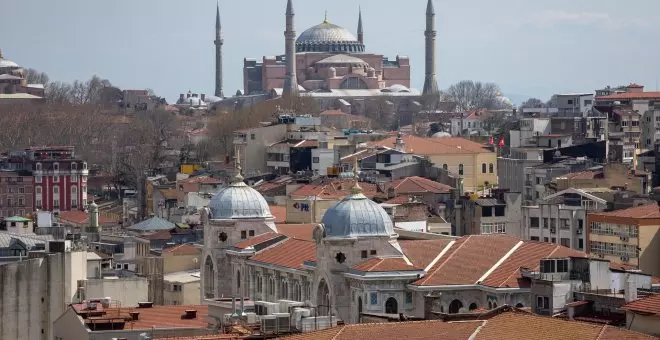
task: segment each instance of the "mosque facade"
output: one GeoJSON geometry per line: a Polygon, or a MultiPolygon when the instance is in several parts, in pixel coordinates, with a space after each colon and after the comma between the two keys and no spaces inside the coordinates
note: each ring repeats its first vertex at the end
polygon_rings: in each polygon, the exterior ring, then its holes
{"type": "Polygon", "coordinates": [[[359,323],[364,313],[423,317],[425,308],[424,296],[437,296],[433,309],[447,313],[456,313],[478,309],[492,309],[505,304],[521,307],[531,306],[533,297],[530,293],[531,280],[523,275],[521,268],[538,271],[540,259],[551,257],[586,256],[580,252],[554,244],[528,241],[505,235],[477,235],[429,240],[400,240],[391,218],[380,205],[367,198],[356,181],[349,195],[326,211],[321,223],[308,230],[301,226],[277,225],[264,198],[255,190],[244,184],[239,165],[235,179],[216,194],[202,214],[204,230],[201,301],[209,306],[210,317],[224,318],[220,306],[222,299],[237,297],[249,298],[256,305],[269,307],[268,312],[261,310],[260,314],[292,313],[283,306],[314,310],[313,315],[326,316],[349,323],[359,323]]]}
{"type": "Polygon", "coordinates": [[[2,50],[0,50],[0,94],[4,95],[4,98],[12,98],[32,100],[38,100],[43,98],[45,90],[43,84],[28,84],[26,70],[16,63],[4,57],[2,50]]]}

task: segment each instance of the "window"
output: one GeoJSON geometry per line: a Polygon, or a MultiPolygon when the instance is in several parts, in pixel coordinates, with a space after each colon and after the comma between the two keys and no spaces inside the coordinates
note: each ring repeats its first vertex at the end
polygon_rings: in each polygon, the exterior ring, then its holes
{"type": "Polygon", "coordinates": [[[447,164],[443,164],[442,166],[443,170],[448,170],[448,165],[447,164]]]}
{"type": "Polygon", "coordinates": [[[406,292],[405,295],[405,303],[408,304],[412,304],[413,302],[413,296],[412,292],[406,292]]]}
{"type": "Polygon", "coordinates": [[[372,292],[371,294],[370,292],[370,304],[372,305],[376,305],[378,302],[378,296],[376,292],[372,292]]]}
{"type": "Polygon", "coordinates": [[[35,183],[42,183],[42,176],[35,176],[35,183]]]}
{"type": "Polygon", "coordinates": [[[41,187],[37,187],[35,188],[36,194],[40,196],[42,193],[42,189],[41,187]]]}
{"type": "Polygon", "coordinates": [[[537,236],[531,236],[531,241],[539,241],[539,237],[537,236]]]}
{"type": "Polygon", "coordinates": [[[319,163],[319,157],[313,157],[312,159],[313,163],[319,163]]]}
{"type": "Polygon", "coordinates": [[[560,238],[560,244],[563,246],[571,248],[570,247],[570,239],[568,238],[560,238]]]}
{"type": "Polygon", "coordinates": [[[36,163],[35,166],[35,170],[37,171],[41,171],[42,169],[42,164],[40,163],[36,163]]]}
{"type": "Polygon", "coordinates": [[[464,173],[464,171],[463,164],[459,164],[458,168],[459,174],[460,175],[462,176],[464,173]]]}
{"type": "Polygon", "coordinates": [[[36,199],[36,201],[35,205],[36,209],[41,209],[42,207],[42,200],[40,199],[36,199]]]}
{"type": "Polygon", "coordinates": [[[78,180],[78,176],[76,175],[71,175],[70,177],[72,182],[77,182],[78,180]]]}
{"type": "Polygon", "coordinates": [[[75,163],[71,163],[71,170],[77,170],[77,164],[75,163]]]}
{"type": "Polygon", "coordinates": [[[560,273],[564,273],[568,272],[568,260],[564,260],[557,260],[557,272],[560,273]]]}
{"type": "Polygon", "coordinates": [[[22,194],[25,193],[25,189],[24,187],[20,187],[18,190],[18,192],[22,194]]]}
{"type": "Polygon", "coordinates": [[[54,164],[53,162],[53,170],[55,171],[59,171],[59,163],[55,162],[54,164]]]}
{"type": "Polygon", "coordinates": [[[362,250],[361,253],[361,258],[366,259],[368,256],[368,252],[366,250],[362,250]]]}
{"type": "Polygon", "coordinates": [[[584,248],[584,243],[583,239],[578,239],[578,249],[581,250],[584,248]]]}
{"type": "Polygon", "coordinates": [[[128,264],[124,264],[124,266],[123,264],[124,270],[128,270],[129,268],[128,269],[128,264]]]}
{"type": "Polygon", "coordinates": [[[549,226],[549,220],[548,218],[544,218],[543,220],[544,224],[543,222],[543,228],[547,229],[549,226]]]}
{"type": "Polygon", "coordinates": [[[244,229],[242,232],[241,230],[241,239],[246,239],[247,237],[247,233],[244,229]]]}
{"type": "Polygon", "coordinates": [[[18,204],[19,206],[23,206],[24,204],[24,200],[23,198],[19,198],[18,200],[18,204]]]}
{"type": "Polygon", "coordinates": [[[249,230],[249,237],[251,237],[255,236],[255,231],[253,230],[249,230]]]}
{"type": "Polygon", "coordinates": [[[555,244],[553,243],[556,243],[556,238],[554,237],[552,237],[551,242],[551,243],[555,244]]]}
{"type": "Polygon", "coordinates": [[[53,176],[53,182],[55,183],[59,183],[59,176],[53,176]]]}
{"type": "Polygon", "coordinates": [[[487,167],[486,163],[482,163],[482,173],[486,173],[487,171],[487,167]]]}
{"type": "Polygon", "coordinates": [[[251,134],[250,136],[251,140],[255,140],[256,138],[255,134],[251,134]]]}
{"type": "Polygon", "coordinates": [[[548,309],[549,307],[549,298],[547,297],[541,296],[537,296],[537,309],[548,309]]]}
{"type": "Polygon", "coordinates": [[[377,253],[376,250],[371,250],[370,253],[370,255],[374,255],[374,257],[377,253]]]}
{"type": "Polygon", "coordinates": [[[85,162],[83,162],[83,169],[86,170],[87,168],[87,163],[85,162]]]}
{"type": "Polygon", "coordinates": [[[570,224],[569,219],[560,218],[560,229],[570,229],[570,224]]]}
{"type": "Polygon", "coordinates": [[[548,237],[544,237],[544,241],[542,241],[547,243],[549,241],[548,237]]]}
{"type": "Polygon", "coordinates": [[[59,195],[59,186],[53,186],[53,194],[55,195],[59,195]]]}
{"type": "Polygon", "coordinates": [[[481,234],[501,234],[506,232],[506,228],[505,227],[506,223],[504,222],[498,222],[494,223],[482,223],[481,232],[481,234]]]}
{"type": "Polygon", "coordinates": [[[567,100],[567,104],[572,105],[573,104],[573,100],[572,99],[568,99],[570,100],[567,100]]]}
{"type": "Polygon", "coordinates": [[[493,163],[489,163],[489,173],[492,173],[490,174],[494,173],[494,167],[493,163]]]}

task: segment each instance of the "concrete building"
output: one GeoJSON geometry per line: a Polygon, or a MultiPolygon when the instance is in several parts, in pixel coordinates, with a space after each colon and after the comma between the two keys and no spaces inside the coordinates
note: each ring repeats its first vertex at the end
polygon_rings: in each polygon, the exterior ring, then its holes
{"type": "Polygon", "coordinates": [[[397,143],[401,145],[400,150],[416,155],[423,156],[435,165],[463,177],[463,190],[473,192],[488,186],[497,184],[497,154],[489,149],[484,145],[462,138],[455,137],[439,138],[424,138],[413,136],[400,136],[369,143],[370,147],[385,147],[396,148],[397,143]]]}
{"type": "Polygon", "coordinates": [[[651,177],[649,173],[637,171],[624,164],[618,163],[610,163],[603,166],[595,167],[589,170],[570,173],[556,177],[550,181],[546,182],[546,187],[549,194],[571,188],[618,188],[640,194],[648,194],[652,188],[651,177]]]}
{"type": "Polygon", "coordinates": [[[165,274],[178,272],[195,270],[200,268],[201,248],[190,244],[182,244],[176,246],[163,249],[162,254],[164,265],[164,272],[165,274]]]}
{"type": "Polygon", "coordinates": [[[29,254],[31,258],[20,261],[0,264],[0,302],[2,306],[0,310],[0,339],[29,339],[50,340],[54,338],[53,321],[66,310],[68,304],[76,301],[78,292],[78,283],[87,279],[86,252],[74,250],[70,241],[49,241],[46,245],[46,249],[29,254]]]}
{"type": "Polygon", "coordinates": [[[605,259],[614,263],[618,263],[636,267],[646,273],[656,276],[660,276],[660,265],[657,260],[660,256],[660,211],[655,203],[636,207],[608,212],[602,212],[588,214],[587,223],[589,227],[587,237],[588,252],[593,256],[605,259]]]}
{"type": "Polygon", "coordinates": [[[597,95],[595,98],[595,106],[601,107],[615,105],[632,106],[633,102],[638,101],[653,101],[660,100],[660,92],[655,91],[655,92],[644,91],[644,86],[634,83],[624,87],[613,89],[597,90],[597,95]]]}
{"type": "Polygon", "coordinates": [[[660,337],[660,294],[644,297],[638,300],[632,301],[623,306],[622,308],[626,313],[626,328],[631,330],[648,334],[655,336],[660,337]]]}
{"type": "Polygon", "coordinates": [[[658,101],[650,102],[648,110],[644,111],[642,115],[641,132],[640,142],[641,142],[640,148],[648,150],[653,150],[655,144],[660,138],[660,100],[658,101]]]}
{"type": "Polygon", "coordinates": [[[165,288],[164,295],[164,301],[165,305],[190,305],[199,303],[200,295],[200,270],[190,271],[174,272],[167,274],[165,274],[163,279],[165,288]]]}
{"type": "Polygon", "coordinates": [[[535,205],[538,199],[545,197],[547,193],[546,183],[550,182],[554,179],[565,174],[577,172],[585,170],[594,166],[594,162],[584,157],[578,158],[560,157],[550,162],[532,166],[524,169],[524,176],[523,205],[535,205]]]}
{"type": "Polygon", "coordinates": [[[448,207],[447,216],[452,224],[453,230],[452,234],[457,236],[472,235],[505,234],[517,237],[522,237],[521,226],[521,193],[501,191],[496,191],[493,195],[483,196],[474,195],[471,197],[462,197],[453,204],[448,207]]]}
{"type": "Polygon", "coordinates": [[[0,204],[0,217],[24,216],[28,213],[32,213],[36,208],[34,202],[34,179],[31,173],[27,171],[0,171],[0,197],[2,204],[0,204]]]}
{"type": "Polygon", "coordinates": [[[570,115],[583,116],[587,114],[593,106],[594,98],[594,93],[567,93],[565,94],[557,94],[553,96],[553,101],[552,105],[558,109],[558,114],[565,115],[570,115]]]}

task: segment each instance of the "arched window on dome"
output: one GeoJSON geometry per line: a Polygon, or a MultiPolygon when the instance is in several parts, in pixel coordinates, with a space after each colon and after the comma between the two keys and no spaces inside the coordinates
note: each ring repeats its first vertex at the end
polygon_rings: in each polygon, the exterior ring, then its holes
{"type": "Polygon", "coordinates": [[[340,89],[367,89],[368,87],[366,83],[360,78],[356,77],[350,77],[346,79],[340,84],[340,89]]]}

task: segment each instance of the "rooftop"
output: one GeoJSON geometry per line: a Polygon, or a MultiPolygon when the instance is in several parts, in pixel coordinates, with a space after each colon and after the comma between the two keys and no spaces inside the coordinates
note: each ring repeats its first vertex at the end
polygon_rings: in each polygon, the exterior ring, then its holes
{"type": "Polygon", "coordinates": [[[300,239],[301,240],[312,241],[313,239],[312,235],[315,224],[276,224],[279,233],[285,235],[290,238],[300,239]]]}
{"type": "Polygon", "coordinates": [[[651,315],[660,315],[660,294],[656,294],[654,295],[650,295],[646,297],[637,300],[629,303],[623,306],[622,309],[642,314],[651,315]]]}
{"type": "Polygon", "coordinates": [[[182,284],[195,282],[200,281],[200,270],[197,271],[184,271],[165,274],[164,273],[163,280],[172,283],[170,282],[182,283],[182,284]]]}
{"type": "Polygon", "coordinates": [[[269,205],[270,210],[275,219],[274,223],[284,223],[286,220],[286,206],[269,205]]]}
{"type": "MultiPolygon", "coordinates": [[[[403,136],[402,138],[405,144],[405,151],[411,153],[422,155],[462,154],[487,153],[492,152],[487,149],[485,145],[462,138],[458,137],[434,138],[425,138],[414,136],[403,136]]],[[[375,146],[394,147],[397,137],[394,136],[383,140],[371,142],[368,144],[373,147],[375,146]]]]}
{"type": "MultiPolygon", "coordinates": [[[[350,191],[354,184],[354,180],[350,179],[325,179],[320,182],[306,185],[304,185],[290,194],[291,198],[306,199],[312,197],[316,197],[319,199],[329,199],[334,200],[341,199],[349,195],[350,191]]],[[[360,182],[363,194],[368,197],[372,197],[376,194],[377,188],[374,184],[364,182],[360,182]]]]}
{"type": "Polygon", "coordinates": [[[249,261],[263,263],[282,267],[302,270],[304,261],[316,261],[316,245],[314,242],[310,241],[295,239],[288,239],[280,243],[275,247],[266,249],[251,257],[249,261]]]}
{"type": "Polygon", "coordinates": [[[617,93],[606,96],[601,96],[595,98],[598,100],[622,100],[645,99],[651,99],[660,98],[660,92],[625,92],[623,93],[617,93]]]}
{"type": "Polygon", "coordinates": [[[379,272],[402,271],[418,271],[424,268],[418,268],[406,262],[405,258],[379,258],[375,257],[367,260],[352,267],[352,269],[359,271],[366,272],[379,272]]]}
{"type": "MultiPolygon", "coordinates": [[[[213,319],[208,317],[208,305],[160,306],[155,305],[150,308],[113,308],[103,309],[98,303],[97,307],[104,311],[105,315],[99,318],[91,318],[85,319],[89,324],[94,321],[103,323],[103,319],[116,318],[125,318],[130,320],[130,312],[140,312],[139,317],[137,321],[128,321],[125,326],[125,329],[138,330],[185,328],[207,328],[209,323],[214,323],[213,319]],[[184,319],[180,317],[184,315],[186,310],[197,310],[197,317],[194,319],[184,319]]],[[[84,310],[86,304],[72,304],[72,308],[78,313],[84,310]]]]}
{"type": "Polygon", "coordinates": [[[163,253],[165,254],[166,253],[176,255],[201,255],[201,249],[192,245],[188,244],[183,244],[172,247],[163,249],[163,253]]]}
{"type": "Polygon", "coordinates": [[[417,176],[411,176],[413,177],[408,177],[391,182],[386,185],[386,190],[394,189],[397,194],[424,193],[434,193],[438,194],[443,193],[450,193],[454,189],[450,186],[425,178],[417,176]]]}
{"type": "Polygon", "coordinates": [[[223,184],[224,182],[223,180],[216,178],[215,178],[208,176],[197,176],[193,177],[190,177],[186,179],[180,180],[178,182],[179,184],[183,183],[188,184],[223,184]]]}
{"type": "MultiPolygon", "coordinates": [[[[89,215],[87,212],[78,210],[73,210],[69,211],[61,211],[58,216],[58,219],[62,222],[70,222],[79,225],[84,225],[89,223],[89,215]]],[[[111,224],[118,223],[120,217],[104,213],[99,213],[99,224],[111,224]]]]}
{"type": "Polygon", "coordinates": [[[649,218],[660,218],[660,209],[657,204],[650,204],[646,205],[640,206],[624,209],[607,212],[602,212],[590,214],[591,215],[608,216],[630,218],[642,219],[649,218]]]}

